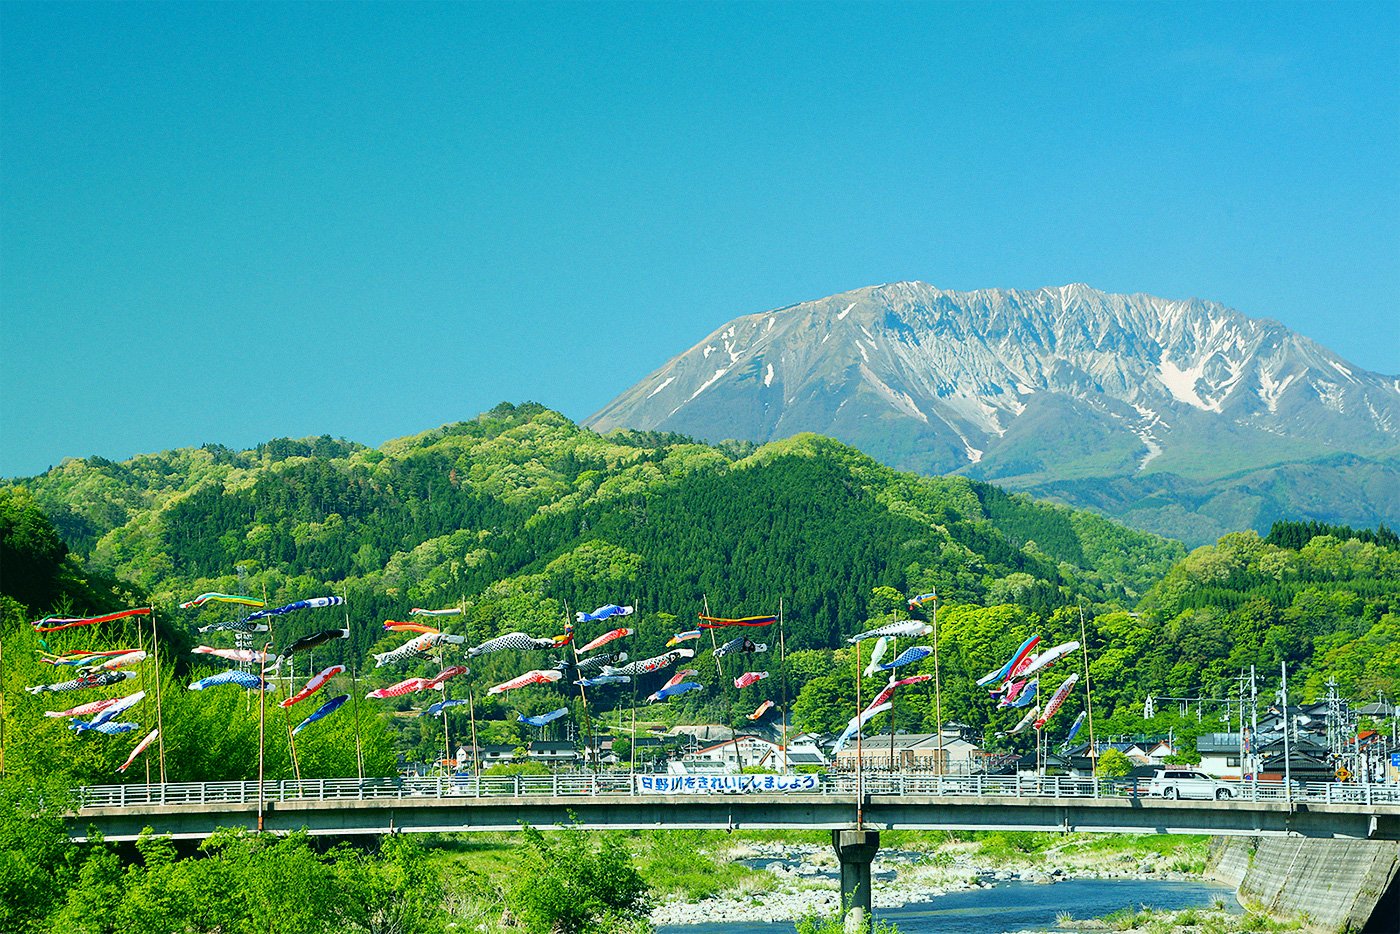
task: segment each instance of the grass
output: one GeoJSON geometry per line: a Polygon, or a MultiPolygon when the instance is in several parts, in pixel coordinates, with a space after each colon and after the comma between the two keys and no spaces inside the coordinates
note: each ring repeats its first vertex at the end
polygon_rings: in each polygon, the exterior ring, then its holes
{"type": "Polygon", "coordinates": [[[1218,901],[1209,908],[1191,908],[1173,911],[1164,911],[1141,908],[1125,908],[1100,918],[1076,921],[1069,912],[1061,912],[1055,920],[1058,927],[1085,930],[1134,931],[1149,934],[1176,934],[1183,931],[1192,934],[1270,934],[1274,932],[1298,930],[1298,923],[1280,922],[1252,913],[1241,916],[1226,913],[1223,902],[1218,901]]]}

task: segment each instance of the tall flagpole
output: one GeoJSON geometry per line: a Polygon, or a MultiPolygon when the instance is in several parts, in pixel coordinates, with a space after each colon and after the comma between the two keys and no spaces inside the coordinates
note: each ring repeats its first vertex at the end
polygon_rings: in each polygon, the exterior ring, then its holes
{"type": "Polygon", "coordinates": [[[1086,709],[1089,732],[1091,767],[1092,776],[1097,779],[1097,761],[1098,753],[1095,741],[1092,707],[1092,695],[1090,683],[1089,660],[1086,629],[1082,601],[1082,596],[1079,602],[1079,615],[1081,627],[1081,643],[1083,650],[1083,660],[1086,700],[1086,709]]]}
{"type": "MultiPolygon", "coordinates": [[[[727,702],[728,691],[725,675],[720,657],[717,653],[717,641],[714,628],[710,626],[708,630],[711,637],[713,658],[715,662],[720,683],[720,690],[722,698],[727,702]]],[[[742,760],[737,742],[737,733],[731,722],[731,742],[736,760],[736,764],[741,772],[743,767],[742,760]]],[[[701,594],[706,618],[711,615],[707,594],[701,594]]]]}
{"type": "MultiPolygon", "coordinates": [[[[896,727],[894,697],[891,694],[890,723],[891,734],[890,741],[889,772],[893,775],[895,768],[895,725],[896,727]]],[[[892,659],[898,657],[897,650],[897,637],[891,637],[891,650],[892,659]]],[[[890,681],[895,680],[895,673],[891,671],[890,681]]]]}
{"type": "MultiPolygon", "coordinates": [[[[137,651],[146,651],[146,627],[136,622],[136,645],[137,651]]],[[[151,784],[151,756],[144,756],[143,764],[146,768],[146,784],[151,784]]],[[[146,680],[146,665],[141,665],[141,692],[145,692],[150,684],[146,680]]]]}
{"type": "Polygon", "coordinates": [[[3,779],[6,773],[5,717],[6,703],[4,689],[5,685],[4,666],[3,632],[0,632],[0,779],[3,779]]]}
{"type": "Polygon", "coordinates": [[[290,708],[283,707],[284,715],[284,723],[287,731],[290,755],[294,769],[294,773],[299,788],[302,780],[299,764],[299,760],[295,748],[295,743],[290,720],[290,708]]]}
{"type": "Polygon", "coordinates": [[[863,743],[862,739],[863,727],[860,718],[862,710],[862,691],[861,642],[857,641],[855,645],[856,699],[856,713],[855,717],[856,729],[857,756],[856,793],[856,830],[863,830],[863,743]]]}
{"type": "MultiPolygon", "coordinates": [[[[357,676],[358,662],[357,653],[353,653],[353,640],[352,643],[352,655],[350,668],[352,680],[352,698],[355,728],[355,734],[357,769],[358,780],[364,781],[364,762],[362,744],[359,705],[358,680],[357,676]]],[[[342,584],[342,593],[345,623],[347,632],[351,629],[348,598],[348,585],[342,584]]]]}
{"type": "Polygon", "coordinates": [[[786,667],[786,658],[784,628],[784,598],[780,596],[778,623],[782,672],[783,705],[781,722],[784,772],[791,772],[791,766],[788,751],[788,719],[789,715],[788,690],[788,675],[786,667]]]}
{"type": "MultiPolygon", "coordinates": [[[[138,650],[145,653],[145,639],[144,626],[138,622],[137,628],[138,632],[138,650]]],[[[142,690],[144,692],[148,689],[147,670],[147,666],[140,666],[140,675],[142,690]]],[[[146,784],[150,785],[150,757],[146,756],[143,763],[146,777],[146,784]]]]}
{"type": "Polygon", "coordinates": [[[159,768],[161,783],[166,783],[166,766],[164,750],[164,739],[165,733],[163,727],[161,697],[161,673],[159,660],[158,637],[156,623],[155,610],[152,605],[151,610],[152,638],[152,647],[154,671],[157,726],[159,768]]]}
{"type": "Polygon", "coordinates": [[[444,771],[449,770],[453,763],[451,751],[446,703],[448,699],[447,688],[447,683],[443,682],[441,686],[442,698],[444,705],[442,712],[442,722],[444,734],[444,748],[445,752],[444,767],[444,771]]]}
{"type": "MultiPolygon", "coordinates": [[[[632,692],[632,701],[631,722],[629,779],[631,787],[635,788],[636,760],[636,718],[637,696],[637,679],[634,677],[631,684],[632,692]]],[[[640,627],[640,613],[635,621],[635,632],[639,635],[640,627]]],[[[634,595],[633,607],[640,607],[640,599],[634,595]]]]}
{"type": "Polygon", "coordinates": [[[266,695],[264,688],[266,681],[266,661],[272,647],[272,643],[270,639],[263,646],[263,656],[260,666],[260,683],[257,688],[260,704],[259,729],[258,799],[257,820],[257,830],[261,833],[264,829],[264,817],[265,799],[264,786],[265,764],[265,729],[266,709],[265,705],[266,695]]]}
{"type": "Polygon", "coordinates": [[[474,694],[470,682],[468,682],[468,694],[470,722],[473,750],[473,776],[478,782],[479,790],[480,766],[480,749],[477,738],[476,721],[474,713],[474,694]]]}
{"type": "Polygon", "coordinates": [[[939,633],[937,619],[937,614],[939,602],[935,586],[931,591],[933,595],[933,607],[932,616],[935,677],[935,708],[936,728],[938,735],[938,768],[937,775],[942,776],[946,771],[946,761],[943,745],[943,722],[941,712],[941,680],[939,662],[939,633]]]}
{"type": "MultiPolygon", "coordinates": [[[[584,741],[587,748],[591,743],[591,749],[586,748],[585,761],[590,750],[593,754],[593,769],[596,775],[601,771],[601,742],[592,724],[585,685],[578,684],[584,719],[584,741]]],[[[578,677],[578,681],[586,680],[579,669],[579,656],[576,639],[571,638],[568,645],[574,660],[574,672],[578,677]]],[[[564,599],[564,622],[566,629],[572,624],[570,607],[568,601],[564,599]]]]}

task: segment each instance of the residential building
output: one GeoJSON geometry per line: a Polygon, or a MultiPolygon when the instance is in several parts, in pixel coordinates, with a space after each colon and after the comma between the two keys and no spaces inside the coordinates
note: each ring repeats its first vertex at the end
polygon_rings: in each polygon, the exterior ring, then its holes
{"type": "Polygon", "coordinates": [[[833,758],[833,768],[850,772],[856,768],[858,754],[863,768],[870,770],[891,769],[906,771],[922,771],[938,774],[972,774],[981,770],[983,751],[956,730],[944,730],[941,741],[937,733],[895,733],[892,740],[889,734],[878,734],[864,738],[863,743],[848,742],[833,758]]]}
{"type": "Polygon", "coordinates": [[[574,743],[567,741],[543,741],[537,740],[531,742],[527,749],[528,760],[541,762],[550,765],[571,765],[581,760],[581,756],[574,743]]]}

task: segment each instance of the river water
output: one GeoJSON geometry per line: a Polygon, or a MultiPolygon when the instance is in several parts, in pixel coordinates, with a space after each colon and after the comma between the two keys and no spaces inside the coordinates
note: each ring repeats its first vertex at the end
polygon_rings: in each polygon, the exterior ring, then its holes
{"type": "MultiPolygon", "coordinates": [[[[1126,908],[1150,908],[1170,910],[1209,906],[1218,900],[1233,909],[1237,904],[1231,887],[1203,882],[1163,882],[1140,880],[1073,879],[1053,884],[1003,882],[990,888],[948,893],[931,901],[875,911],[875,918],[895,923],[902,934],[1004,934],[1008,932],[1065,930],[1056,926],[1057,915],[1065,911],[1078,920],[1101,917],[1126,908]]],[[[692,925],[669,925],[657,927],[658,934],[779,934],[795,930],[794,923],[730,922],[692,925]]]]}

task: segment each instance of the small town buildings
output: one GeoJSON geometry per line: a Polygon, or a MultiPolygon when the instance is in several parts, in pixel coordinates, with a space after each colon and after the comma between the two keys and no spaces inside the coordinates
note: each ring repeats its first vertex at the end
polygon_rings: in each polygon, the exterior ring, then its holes
{"type": "Polygon", "coordinates": [[[582,759],[581,755],[573,742],[565,741],[542,741],[538,740],[530,743],[526,750],[529,761],[538,761],[550,766],[561,765],[573,765],[582,759]]]}
{"type": "Polygon", "coordinates": [[[959,730],[945,729],[941,742],[938,733],[895,733],[892,741],[888,733],[866,737],[860,744],[850,741],[833,757],[832,766],[838,770],[855,771],[858,756],[864,770],[886,770],[919,771],[937,774],[973,774],[979,772],[984,754],[978,745],[965,738],[959,730]]]}
{"type": "Polygon", "coordinates": [[[826,759],[814,745],[793,746],[786,750],[778,744],[761,737],[745,734],[739,735],[695,750],[682,756],[682,761],[688,765],[697,762],[720,762],[729,772],[736,772],[744,768],[761,768],[779,772],[790,772],[803,765],[823,765],[826,759]]]}

